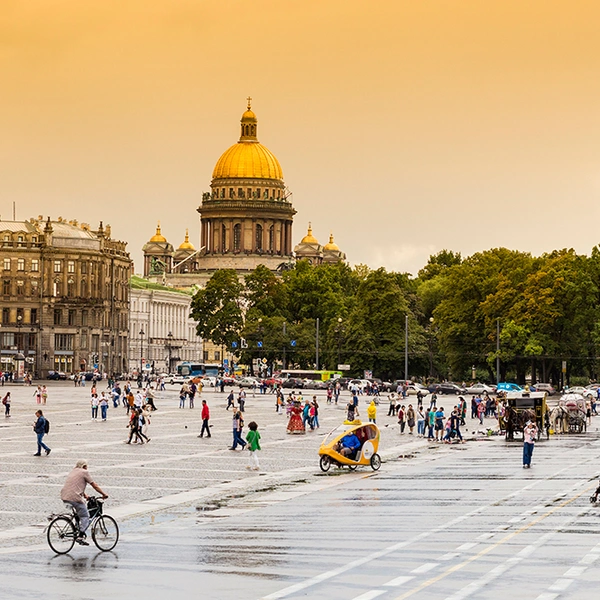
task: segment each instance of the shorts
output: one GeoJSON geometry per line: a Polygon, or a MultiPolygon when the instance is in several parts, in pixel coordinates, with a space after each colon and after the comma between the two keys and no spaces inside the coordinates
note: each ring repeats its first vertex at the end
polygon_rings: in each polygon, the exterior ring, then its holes
{"type": "Polygon", "coordinates": [[[441,420],[436,420],[435,425],[435,429],[436,431],[440,431],[444,430],[443,421],[441,420]]]}

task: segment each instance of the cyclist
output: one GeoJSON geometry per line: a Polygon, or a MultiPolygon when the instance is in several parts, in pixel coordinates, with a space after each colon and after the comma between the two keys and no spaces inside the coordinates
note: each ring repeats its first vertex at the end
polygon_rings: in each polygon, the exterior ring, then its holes
{"type": "Polygon", "coordinates": [[[84,491],[88,482],[105,500],[109,496],[93,481],[88,469],[87,461],[79,460],[76,464],[74,469],[69,474],[61,491],[61,500],[74,508],[79,518],[79,524],[80,530],[77,535],[76,541],[82,545],[89,545],[85,540],[86,535],[85,533],[90,521],[89,511],[85,502],[88,498],[84,491]]]}

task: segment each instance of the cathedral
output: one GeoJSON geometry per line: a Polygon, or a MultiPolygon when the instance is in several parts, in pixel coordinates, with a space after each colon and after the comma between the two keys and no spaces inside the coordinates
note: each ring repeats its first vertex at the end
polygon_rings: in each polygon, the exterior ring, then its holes
{"type": "Polygon", "coordinates": [[[274,271],[284,270],[296,260],[307,259],[313,264],[342,261],[347,257],[334,242],[331,234],[329,244],[321,246],[313,236],[310,224],[307,235],[296,246],[292,248],[292,232],[293,218],[296,212],[291,203],[291,193],[285,185],[281,165],[273,153],[258,141],[258,122],[248,97],[247,109],[242,115],[239,141],[226,150],[219,158],[213,170],[210,191],[202,194],[202,204],[196,209],[200,216],[200,246],[197,250],[189,240],[187,229],[184,241],[175,249],[162,234],[159,222],[155,233],[143,247],[144,260],[143,271],[145,277],[179,288],[188,288],[194,285],[204,285],[216,270],[225,268],[234,269],[243,276],[262,264],[274,271]]]}

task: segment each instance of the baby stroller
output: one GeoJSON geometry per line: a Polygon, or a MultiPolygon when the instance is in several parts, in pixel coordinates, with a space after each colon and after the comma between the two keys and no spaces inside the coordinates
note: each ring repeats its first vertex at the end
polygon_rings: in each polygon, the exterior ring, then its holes
{"type": "Polygon", "coordinates": [[[590,496],[590,501],[593,505],[594,504],[598,501],[598,498],[600,494],[600,486],[599,484],[592,496],[590,496]]]}

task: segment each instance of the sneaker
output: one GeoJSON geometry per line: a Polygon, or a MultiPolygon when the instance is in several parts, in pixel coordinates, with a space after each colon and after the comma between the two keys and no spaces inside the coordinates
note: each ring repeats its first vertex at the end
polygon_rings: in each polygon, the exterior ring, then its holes
{"type": "Polygon", "coordinates": [[[41,456],[41,453],[36,453],[32,456],[41,456]]]}
{"type": "Polygon", "coordinates": [[[46,455],[49,455],[51,451],[51,449],[48,449],[45,451],[46,455]]]}
{"type": "Polygon", "coordinates": [[[78,537],[74,540],[80,545],[85,546],[89,546],[89,544],[85,539],[85,537],[78,537]]]}

